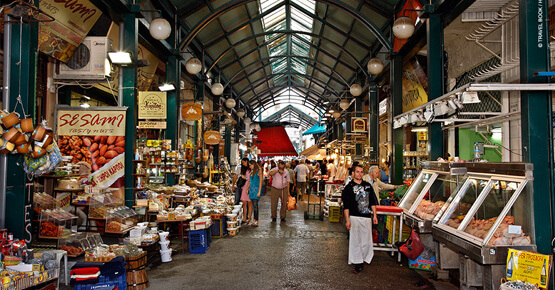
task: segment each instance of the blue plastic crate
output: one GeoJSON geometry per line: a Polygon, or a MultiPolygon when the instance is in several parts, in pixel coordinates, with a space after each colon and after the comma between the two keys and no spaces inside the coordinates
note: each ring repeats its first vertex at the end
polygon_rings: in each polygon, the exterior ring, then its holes
{"type": "Polygon", "coordinates": [[[98,284],[75,284],[75,290],[94,290],[113,289],[114,287],[118,287],[118,290],[127,290],[127,281],[126,274],[122,274],[116,279],[110,279],[106,276],[100,275],[98,284]]]}
{"type": "Polygon", "coordinates": [[[211,227],[211,234],[212,238],[219,238],[223,237],[224,233],[223,229],[224,229],[225,222],[224,218],[220,219],[213,219],[213,224],[211,227]]]}
{"type": "Polygon", "coordinates": [[[208,246],[209,248],[212,242],[212,227],[215,225],[211,225],[211,226],[205,229],[208,243],[208,246]]]}
{"type": "Polygon", "coordinates": [[[208,233],[206,229],[201,230],[189,231],[189,252],[192,254],[201,254],[205,253],[208,248],[209,244],[208,243],[208,233]]]}

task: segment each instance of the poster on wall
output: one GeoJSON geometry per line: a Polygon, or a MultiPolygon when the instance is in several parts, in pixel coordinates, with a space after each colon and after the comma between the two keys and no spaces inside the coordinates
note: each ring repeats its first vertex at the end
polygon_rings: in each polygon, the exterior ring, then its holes
{"type": "Polygon", "coordinates": [[[92,107],[86,110],[80,107],[58,106],[56,116],[56,131],[60,152],[65,156],[73,156],[72,163],[84,162],[91,166],[90,183],[99,188],[115,187],[120,188],[119,193],[123,199],[123,184],[125,153],[125,124],[127,107],[110,108],[104,107],[92,107]]]}
{"type": "Polygon", "coordinates": [[[76,49],[102,14],[100,10],[88,0],[61,1],[59,0],[40,0],[39,3],[41,9],[56,19],[55,21],[39,23],[39,50],[45,54],[53,57],[63,62],[67,62],[76,49]]]}
{"type": "Polygon", "coordinates": [[[403,67],[402,92],[403,97],[402,106],[402,111],[406,112],[412,109],[420,106],[428,102],[427,89],[427,78],[425,72],[416,59],[414,59],[403,67]]]}
{"type": "Polygon", "coordinates": [[[139,93],[138,98],[138,119],[166,119],[167,115],[167,92],[144,91],[139,93]]]}

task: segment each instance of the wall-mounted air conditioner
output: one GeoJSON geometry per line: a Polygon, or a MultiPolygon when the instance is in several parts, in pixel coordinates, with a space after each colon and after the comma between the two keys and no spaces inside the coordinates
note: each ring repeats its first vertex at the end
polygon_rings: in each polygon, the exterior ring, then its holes
{"type": "Polygon", "coordinates": [[[66,63],[58,63],[58,64],[54,78],[61,80],[102,80],[111,74],[111,66],[109,61],[107,58],[107,53],[113,51],[111,38],[105,37],[86,37],[66,63]]]}

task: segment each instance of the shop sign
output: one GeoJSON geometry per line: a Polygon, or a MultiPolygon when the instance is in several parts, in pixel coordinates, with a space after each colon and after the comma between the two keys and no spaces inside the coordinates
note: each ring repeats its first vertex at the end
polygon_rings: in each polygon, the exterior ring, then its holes
{"type": "Polygon", "coordinates": [[[118,179],[124,176],[125,170],[125,164],[124,166],[125,158],[125,153],[119,155],[101,168],[101,169],[89,175],[89,179],[92,185],[98,188],[106,188],[110,186],[118,179]]]}
{"type": "Polygon", "coordinates": [[[352,127],[352,132],[357,132],[362,133],[367,132],[368,122],[368,118],[364,117],[352,117],[351,120],[352,127]]]}
{"type": "Polygon", "coordinates": [[[69,211],[69,209],[71,202],[71,193],[67,192],[59,192],[56,196],[56,198],[59,203],[59,208],[69,211]]]}
{"type": "Polygon", "coordinates": [[[427,87],[427,78],[426,73],[420,65],[416,59],[408,63],[403,67],[402,88],[402,111],[403,113],[425,104],[428,102],[427,87]]]}
{"type": "Polygon", "coordinates": [[[100,10],[88,0],[40,0],[39,3],[41,10],[55,18],[54,21],[39,23],[39,50],[45,54],[53,57],[63,62],[67,62],[76,49],[102,14],[100,10]]]}
{"type": "Polygon", "coordinates": [[[58,136],[65,135],[81,136],[88,135],[125,136],[125,128],[126,108],[122,110],[84,110],[79,107],[67,107],[67,109],[59,109],[57,112],[57,132],[58,136]]]}
{"type": "Polygon", "coordinates": [[[221,137],[220,133],[217,131],[206,131],[204,134],[204,140],[205,144],[210,145],[217,145],[220,143],[221,137]]]}
{"type": "Polygon", "coordinates": [[[168,124],[164,121],[139,121],[138,124],[138,128],[141,129],[166,129],[167,125],[168,124]]]}
{"type": "Polygon", "coordinates": [[[167,115],[167,92],[152,92],[149,91],[145,92],[139,92],[138,103],[138,119],[166,119],[167,115]]]}
{"type": "Polygon", "coordinates": [[[203,110],[201,105],[197,103],[187,103],[182,105],[181,113],[182,119],[182,120],[187,121],[196,121],[201,119],[203,110]]]}
{"type": "Polygon", "coordinates": [[[552,259],[550,255],[544,255],[534,252],[524,251],[513,249],[509,249],[507,258],[506,273],[506,279],[514,281],[518,280],[529,283],[539,285],[540,288],[546,288],[549,280],[549,273],[551,273],[551,267],[552,259]]]}
{"type": "Polygon", "coordinates": [[[383,100],[379,103],[379,116],[381,116],[387,113],[388,109],[388,98],[387,98],[383,100]]]}

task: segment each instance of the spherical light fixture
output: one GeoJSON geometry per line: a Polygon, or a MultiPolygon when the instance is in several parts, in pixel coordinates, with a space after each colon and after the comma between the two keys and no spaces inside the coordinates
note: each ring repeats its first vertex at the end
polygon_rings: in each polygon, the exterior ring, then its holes
{"type": "Polygon", "coordinates": [[[190,58],[186,63],[186,68],[187,72],[194,75],[198,73],[202,70],[202,65],[200,60],[196,58],[190,58]]]}
{"type": "MultiPolygon", "coordinates": [[[[223,85],[219,82],[217,83],[212,84],[211,89],[212,94],[217,95],[221,95],[223,93],[224,89],[223,85]]],[[[235,105],[235,103],[234,103],[232,107],[236,106],[235,105]]]]}
{"type": "Polygon", "coordinates": [[[371,58],[367,65],[368,70],[372,75],[376,75],[380,74],[383,70],[384,66],[383,62],[378,58],[371,58]]]}
{"type": "Polygon", "coordinates": [[[400,17],[394,22],[393,27],[393,32],[396,37],[400,39],[406,39],[410,37],[414,33],[415,29],[415,25],[413,21],[409,17],[403,16],[404,17],[400,17]]]}
{"type": "Polygon", "coordinates": [[[228,109],[231,109],[235,107],[236,103],[236,101],[232,98],[230,98],[226,100],[225,104],[228,109]]]}
{"type": "Polygon", "coordinates": [[[335,112],[331,115],[336,119],[337,119],[341,117],[341,113],[339,112],[335,112]]]}
{"type": "Polygon", "coordinates": [[[245,116],[245,111],[242,109],[238,109],[236,113],[239,118],[241,118],[245,116]]]}
{"type": "Polygon", "coordinates": [[[350,88],[350,93],[354,96],[356,97],[361,95],[362,93],[362,86],[358,84],[354,83],[350,88]]]}
{"type": "Polygon", "coordinates": [[[349,108],[350,106],[350,102],[346,99],[342,99],[344,100],[341,100],[339,105],[341,108],[341,109],[345,110],[349,108]]]}
{"type": "Polygon", "coordinates": [[[248,117],[247,116],[244,120],[244,122],[246,125],[250,125],[252,122],[250,118],[248,117]]]}
{"type": "Polygon", "coordinates": [[[169,22],[166,19],[162,18],[155,18],[155,19],[151,21],[149,29],[149,31],[152,37],[158,40],[164,40],[168,38],[170,36],[171,32],[171,26],[169,22]]]}

